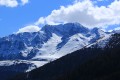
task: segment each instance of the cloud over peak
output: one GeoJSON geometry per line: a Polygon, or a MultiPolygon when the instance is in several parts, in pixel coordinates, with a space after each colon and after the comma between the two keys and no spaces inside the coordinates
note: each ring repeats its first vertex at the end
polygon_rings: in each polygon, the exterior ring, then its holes
{"type": "Polygon", "coordinates": [[[45,17],[40,17],[38,21],[36,23],[37,25],[42,24],[56,24],[61,23],[74,22],[78,22],[85,26],[90,27],[88,28],[97,27],[101,27],[105,28],[107,26],[116,24],[120,24],[120,9],[119,4],[120,6],[120,0],[114,0],[113,2],[106,6],[102,5],[104,6],[99,6],[95,5],[94,1],[90,0],[77,0],[74,4],[70,5],[66,6],[68,7],[63,6],[62,5],[59,9],[55,10],[52,11],[51,14],[45,17]]]}
{"type": "Polygon", "coordinates": [[[24,27],[20,29],[19,30],[17,33],[30,32],[38,32],[40,29],[40,27],[34,25],[31,25],[24,27]]]}

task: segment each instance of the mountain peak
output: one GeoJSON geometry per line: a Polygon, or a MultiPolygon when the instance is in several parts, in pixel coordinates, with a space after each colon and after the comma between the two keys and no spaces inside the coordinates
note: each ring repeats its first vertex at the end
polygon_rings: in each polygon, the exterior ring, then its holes
{"type": "MultiPolygon", "coordinates": [[[[99,29],[100,28],[95,28],[91,30],[78,23],[65,23],[67,24],[51,25],[46,25],[43,27],[42,27],[40,31],[36,32],[27,32],[15,34],[13,34],[3,38],[0,38],[0,54],[5,56],[9,58],[9,55],[20,55],[24,54],[28,56],[29,58],[30,54],[32,56],[31,58],[35,57],[37,55],[43,54],[48,56],[50,54],[55,54],[60,52],[61,53],[63,53],[63,55],[81,48],[93,42],[94,42],[105,35],[106,34],[99,29]],[[3,44],[4,40],[5,42],[7,39],[10,43],[3,44]],[[21,47],[22,46],[24,47],[24,49],[17,49],[17,47],[21,47]],[[18,45],[13,46],[16,41],[18,45]],[[9,50],[9,54],[8,56],[8,52],[5,50],[9,50]],[[9,47],[5,48],[7,47],[5,46],[11,46],[9,47]],[[47,51],[48,49],[49,51],[49,52],[47,51]],[[21,46],[21,42],[22,44],[21,46]]],[[[58,54],[60,55],[62,54],[58,54]]],[[[1,57],[3,57],[2,55],[1,57]]]]}
{"type": "Polygon", "coordinates": [[[66,24],[52,25],[45,25],[41,30],[46,32],[49,33],[56,33],[62,35],[66,35],[64,34],[69,35],[73,35],[79,33],[88,33],[89,29],[85,27],[78,23],[66,23],[66,24]]]}

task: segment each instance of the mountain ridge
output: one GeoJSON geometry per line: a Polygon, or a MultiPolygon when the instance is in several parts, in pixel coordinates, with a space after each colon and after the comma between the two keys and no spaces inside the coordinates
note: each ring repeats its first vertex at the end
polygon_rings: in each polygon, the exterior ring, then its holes
{"type": "MultiPolygon", "coordinates": [[[[23,61],[21,60],[26,60],[26,64],[30,59],[32,65],[32,63],[38,67],[42,66],[45,64],[55,60],[61,57],[71,53],[77,50],[84,48],[84,47],[93,43],[100,39],[100,38],[105,37],[109,35],[100,29],[99,28],[89,29],[85,27],[78,23],[66,23],[68,24],[52,25],[46,25],[38,32],[31,32],[33,33],[27,32],[14,34],[1,38],[0,39],[0,59],[1,61],[5,61],[8,60],[8,65],[10,60],[11,62],[13,59],[16,63],[16,60],[23,61]]],[[[25,71],[29,71],[35,68],[31,68],[31,69],[25,71]]],[[[0,65],[1,66],[5,66],[5,63],[2,64],[4,65],[0,65]]]]}
{"type": "Polygon", "coordinates": [[[34,70],[30,72],[24,73],[20,75],[18,75],[11,79],[9,80],[23,80],[21,79],[28,80],[68,80],[66,79],[73,80],[114,80],[114,79],[118,80],[120,79],[119,74],[120,76],[120,62],[119,64],[120,57],[119,51],[120,53],[120,34],[112,34],[110,39],[106,46],[105,45],[104,49],[102,48],[94,47],[84,48],[76,51],[61,58],[45,65],[44,66],[34,70]]]}
{"type": "MultiPolygon", "coordinates": [[[[6,44],[5,45],[8,45],[8,48],[6,49],[13,47],[13,49],[17,48],[17,50],[16,51],[14,50],[15,53],[13,54],[19,54],[23,52],[20,52],[22,49],[24,53],[25,48],[26,49],[28,49],[28,51],[26,50],[27,51],[26,56],[28,52],[29,53],[30,48],[36,48],[37,50],[35,51],[38,51],[37,47],[38,48],[41,48],[45,42],[46,43],[55,33],[56,36],[61,37],[61,41],[63,42],[58,42],[60,43],[56,46],[59,46],[56,48],[59,48],[65,45],[70,39],[70,38],[76,34],[78,34],[79,36],[77,37],[80,37],[79,33],[82,34],[81,37],[81,38],[85,39],[86,37],[90,37],[92,33],[93,34],[95,35],[92,36],[93,38],[93,41],[98,39],[100,37],[104,35],[105,34],[100,35],[102,34],[97,31],[100,29],[98,29],[94,31],[94,29],[90,31],[89,29],[84,27],[81,25],[77,23],[69,23],[62,25],[63,24],[54,26],[47,25],[42,28],[41,31],[38,32],[28,33],[27,32],[23,33],[15,34],[15,35],[13,34],[7,37],[0,38],[1,45],[2,45],[1,48],[3,48],[2,46],[4,46],[4,44],[4,40],[6,44]],[[94,38],[95,36],[96,38],[95,40],[94,38]],[[14,46],[15,45],[17,46],[14,46]]],[[[12,51],[11,54],[14,52],[11,50],[9,49],[9,51],[12,51]]],[[[4,52],[0,52],[0,54],[2,53],[4,52]]],[[[5,54],[7,53],[8,54],[6,51],[5,54]]],[[[91,41],[92,43],[92,40],[91,41]]],[[[22,55],[21,56],[22,58],[22,55]]]]}

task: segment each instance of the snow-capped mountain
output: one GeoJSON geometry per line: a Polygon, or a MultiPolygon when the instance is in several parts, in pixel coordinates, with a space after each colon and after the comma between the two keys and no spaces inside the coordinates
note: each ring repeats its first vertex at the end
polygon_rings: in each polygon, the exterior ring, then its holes
{"type": "Polygon", "coordinates": [[[39,32],[26,32],[22,33],[14,34],[1,38],[0,39],[0,60],[19,60],[17,59],[22,60],[31,60],[31,62],[34,61],[39,61],[37,62],[32,62],[35,63],[37,65],[43,63],[43,64],[38,66],[38,67],[43,65],[49,62],[59,58],[65,55],[80,49],[86,46],[94,43],[100,39],[104,39],[104,38],[108,37],[109,34],[105,33],[105,32],[98,28],[89,29],[85,27],[78,23],[66,23],[68,24],[52,25],[45,25],[44,28],[43,26],[39,32]]]}
{"type": "MultiPolygon", "coordinates": [[[[26,73],[20,74],[19,76],[15,76],[11,79],[14,80],[120,80],[120,34],[112,34],[109,39],[109,40],[106,44],[104,48],[93,47],[85,48],[78,50],[61,58],[41,67],[26,73]]],[[[104,39],[100,39],[98,42],[103,40],[104,39]]],[[[107,39],[107,37],[104,38],[107,39]]]]}

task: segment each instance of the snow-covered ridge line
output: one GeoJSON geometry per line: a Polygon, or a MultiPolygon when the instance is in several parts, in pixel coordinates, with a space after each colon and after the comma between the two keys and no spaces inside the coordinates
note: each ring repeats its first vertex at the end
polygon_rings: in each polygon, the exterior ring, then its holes
{"type": "MultiPolygon", "coordinates": [[[[39,61],[35,63],[39,63],[40,61],[40,65],[36,64],[34,64],[38,66],[38,67],[52,61],[57,59],[68,54],[85,47],[87,45],[92,44],[104,36],[109,38],[108,34],[103,31],[100,29],[99,28],[89,29],[85,27],[78,23],[66,23],[68,24],[54,25],[55,26],[49,25],[45,25],[40,31],[36,32],[26,32],[17,34],[13,34],[6,37],[0,38],[0,60],[27,60],[39,61]],[[41,62],[46,62],[42,64],[41,63],[41,62]]],[[[102,39],[101,40],[102,42],[102,39]]]]}

